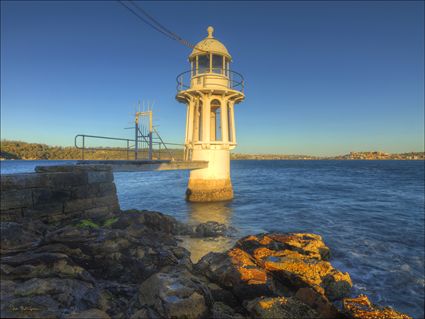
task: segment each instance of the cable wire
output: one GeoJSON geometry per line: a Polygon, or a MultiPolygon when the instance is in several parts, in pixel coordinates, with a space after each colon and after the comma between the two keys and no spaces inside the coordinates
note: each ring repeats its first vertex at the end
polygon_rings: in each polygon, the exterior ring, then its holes
{"type": "Polygon", "coordinates": [[[158,21],[144,10],[143,8],[133,1],[129,0],[128,2],[133,5],[133,7],[137,9],[144,17],[140,15],[134,10],[129,6],[125,4],[122,0],[117,1],[136,16],[143,22],[164,35],[173,40],[175,40],[184,45],[192,49],[195,49],[204,52],[209,52],[199,48],[189,42],[167,28],[158,21]],[[149,19],[150,21],[146,20],[149,19]]]}

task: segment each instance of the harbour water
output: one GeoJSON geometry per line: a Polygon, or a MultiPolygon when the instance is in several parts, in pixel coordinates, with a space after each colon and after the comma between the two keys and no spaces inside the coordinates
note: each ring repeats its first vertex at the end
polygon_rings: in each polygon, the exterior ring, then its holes
{"type": "MultiPolygon", "coordinates": [[[[327,245],[331,248],[333,266],[350,273],[354,284],[354,294],[366,293],[373,302],[389,305],[416,318],[424,318],[424,290],[425,286],[424,263],[424,161],[232,161],[231,166],[235,198],[232,202],[201,204],[186,203],[184,196],[189,172],[180,171],[115,173],[115,180],[122,209],[134,208],[160,211],[173,216],[182,221],[195,223],[213,220],[232,226],[237,230],[237,236],[262,232],[310,232],[322,235],[327,245]]],[[[1,173],[30,172],[38,165],[65,163],[62,161],[1,161],[1,173]]],[[[202,244],[196,243],[198,252],[224,248],[229,242],[211,242],[202,244]]]]}

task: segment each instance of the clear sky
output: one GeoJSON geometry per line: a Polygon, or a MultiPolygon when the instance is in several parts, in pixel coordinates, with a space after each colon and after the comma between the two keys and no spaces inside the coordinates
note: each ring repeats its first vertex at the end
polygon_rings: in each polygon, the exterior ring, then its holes
{"type": "MultiPolygon", "coordinates": [[[[152,15],[170,29],[194,43],[204,38],[208,24],[214,26],[216,38],[225,44],[234,60],[232,67],[244,75],[246,83],[246,101],[236,106],[237,152],[330,155],[365,150],[379,150],[391,152],[424,151],[424,5],[422,1],[332,2],[156,2],[139,3],[152,15]]],[[[185,106],[175,100],[176,76],[189,68],[187,57],[191,50],[148,27],[115,1],[37,2],[1,1],[1,137],[57,145],[73,145],[73,136],[79,133],[125,137],[132,137],[132,131],[122,129],[128,127],[133,119],[134,105],[138,99],[155,101],[154,119],[163,138],[168,141],[182,143],[184,139],[185,106]]]]}

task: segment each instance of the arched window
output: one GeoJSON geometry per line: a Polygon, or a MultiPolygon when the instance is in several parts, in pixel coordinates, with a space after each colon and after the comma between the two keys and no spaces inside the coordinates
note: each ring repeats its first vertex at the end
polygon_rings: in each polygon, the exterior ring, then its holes
{"type": "Polygon", "coordinates": [[[211,112],[210,133],[210,137],[211,141],[222,141],[222,137],[221,118],[221,106],[220,101],[215,99],[215,100],[211,101],[211,112]]]}

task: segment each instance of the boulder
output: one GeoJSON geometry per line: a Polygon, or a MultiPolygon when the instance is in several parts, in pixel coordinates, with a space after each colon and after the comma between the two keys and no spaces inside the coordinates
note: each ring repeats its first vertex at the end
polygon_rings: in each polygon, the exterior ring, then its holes
{"type": "Polygon", "coordinates": [[[328,260],[329,256],[329,250],[323,242],[320,236],[312,234],[264,234],[266,235],[250,236],[246,237],[240,240],[237,245],[251,254],[255,261],[259,265],[266,271],[274,276],[277,280],[294,289],[302,287],[311,287],[319,293],[324,295],[331,300],[336,300],[341,299],[349,294],[352,284],[350,277],[348,273],[343,273],[335,269],[328,260]]]}
{"type": "Polygon", "coordinates": [[[213,221],[209,221],[204,223],[199,224],[195,227],[194,232],[192,236],[197,237],[212,237],[229,236],[234,235],[236,231],[233,227],[229,227],[223,224],[213,221]]]}
{"type": "Polygon", "coordinates": [[[273,283],[270,276],[268,276],[266,271],[257,265],[253,259],[249,254],[238,248],[234,248],[225,253],[210,253],[203,257],[196,265],[196,270],[206,276],[209,280],[226,289],[231,290],[234,295],[241,300],[250,299],[254,298],[260,295],[275,295],[273,288],[273,283]]]}

